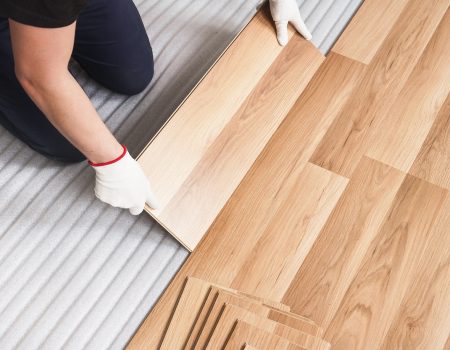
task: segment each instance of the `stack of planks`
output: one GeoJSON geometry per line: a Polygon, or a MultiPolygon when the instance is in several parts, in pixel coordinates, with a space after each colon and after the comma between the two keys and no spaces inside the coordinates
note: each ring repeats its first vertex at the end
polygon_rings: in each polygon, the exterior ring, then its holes
{"type": "Polygon", "coordinates": [[[274,349],[283,350],[330,350],[330,344],[321,338],[323,330],[312,321],[306,318],[291,312],[289,306],[273,301],[261,298],[207,282],[193,277],[188,277],[182,290],[159,349],[164,350],[212,350],[219,349],[234,350],[249,349],[270,350],[274,349]]]}

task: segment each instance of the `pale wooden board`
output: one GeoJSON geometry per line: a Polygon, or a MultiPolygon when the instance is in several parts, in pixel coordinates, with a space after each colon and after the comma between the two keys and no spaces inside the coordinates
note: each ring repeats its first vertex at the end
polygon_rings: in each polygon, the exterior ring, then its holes
{"type": "MultiPolygon", "coordinates": [[[[407,293],[411,282],[416,278],[416,273],[431,256],[427,252],[426,247],[429,241],[433,236],[433,228],[442,209],[448,191],[407,174],[380,229],[373,239],[361,263],[355,276],[351,282],[324,336],[336,349],[365,349],[369,348],[380,349],[388,331],[388,326],[393,323],[401,305],[401,301],[407,293]]],[[[441,288],[444,286],[436,281],[441,288]]]]}
{"type": "Polygon", "coordinates": [[[392,107],[383,117],[378,119],[371,128],[371,138],[366,155],[406,172],[410,169],[434,121],[450,90],[450,11],[447,12],[433,36],[418,63],[414,69],[392,107]]]}
{"type": "Polygon", "coordinates": [[[274,321],[268,319],[246,309],[230,304],[226,303],[221,312],[209,339],[206,347],[202,346],[197,349],[211,350],[223,348],[238,320],[246,322],[256,327],[284,338],[290,342],[300,346],[306,349],[328,350],[330,345],[321,339],[274,321]]]}
{"type": "Polygon", "coordinates": [[[369,64],[376,53],[391,30],[405,6],[409,0],[365,0],[356,14],[336,43],[333,47],[332,51],[354,59],[364,63],[369,64]]]}
{"type": "Polygon", "coordinates": [[[189,278],[186,282],[170,321],[169,325],[163,339],[160,350],[172,350],[183,349],[185,343],[206,299],[210,289],[210,284],[198,279],[193,278],[189,278]]]}
{"type": "Polygon", "coordinates": [[[256,302],[248,298],[222,291],[217,291],[217,296],[211,301],[213,301],[209,308],[205,305],[197,321],[200,325],[193,330],[190,341],[187,342],[187,349],[203,349],[208,343],[209,339],[215,328],[217,322],[221,316],[225,304],[237,306],[242,308],[256,315],[272,320],[313,336],[318,336],[322,334],[322,329],[311,321],[300,316],[256,302]]]}
{"type": "Polygon", "coordinates": [[[283,50],[273,40],[272,26],[262,14],[258,14],[231,46],[175,114],[138,158],[153,186],[162,206],[159,210],[150,212],[162,225],[190,250],[194,249],[289,110],[324,59],[323,55],[309,42],[297,35],[283,50]]]}
{"type": "Polygon", "coordinates": [[[255,327],[243,321],[238,321],[229,340],[223,350],[236,350],[240,349],[247,344],[249,344],[262,350],[305,350],[305,349],[297,345],[291,343],[287,340],[271,333],[255,327]]]}
{"type": "Polygon", "coordinates": [[[424,143],[409,173],[441,186],[450,190],[450,95],[448,95],[446,101],[442,107],[437,118],[424,143]]]}
{"type": "MultiPolygon", "coordinates": [[[[373,143],[373,135],[382,132],[377,125],[402,99],[407,104],[413,103],[406,96],[406,87],[414,77],[424,76],[417,64],[426,70],[445,69],[435,57],[427,56],[437,62],[438,67],[428,67],[423,60],[431,49],[430,39],[442,48],[436,33],[450,2],[442,0],[419,1],[410,0],[384,37],[368,66],[333,52],[328,56],[214,221],[203,240],[189,258],[129,344],[129,349],[158,349],[186,276],[193,275],[267,298],[276,294],[278,300],[291,305],[293,310],[326,327],[324,338],[333,343],[333,349],[392,349],[392,344],[401,344],[400,348],[438,349],[448,347],[448,319],[449,315],[447,257],[437,242],[442,241],[442,225],[448,225],[445,215],[448,211],[448,135],[447,101],[431,122],[426,123],[427,134],[425,140],[421,123],[413,123],[419,136],[415,141],[412,132],[405,133],[405,142],[413,144],[417,157],[410,171],[415,177],[365,156],[373,143]],[[253,256],[267,264],[255,251],[263,236],[276,251],[280,241],[276,235],[263,234],[281,207],[288,207],[289,195],[308,162],[324,149],[322,163],[314,162],[351,179],[342,194],[304,259],[296,275],[292,277],[296,260],[275,259],[269,269],[253,269],[252,282],[244,281],[242,270],[249,267],[249,257],[253,256]],[[265,278],[272,280],[276,273],[292,276],[289,287],[282,297],[278,288],[285,290],[286,286],[272,283],[264,284],[265,278]]],[[[425,91],[427,101],[435,100],[429,92],[442,93],[434,85],[425,91]]],[[[324,177],[320,175],[316,181],[307,182],[312,193],[324,177]]],[[[408,124],[396,115],[389,127],[408,124]]],[[[370,13],[366,13],[367,23],[371,23],[370,13]]],[[[432,79],[437,82],[441,77],[433,74],[432,79]]],[[[270,255],[281,253],[263,250],[270,255]]],[[[418,97],[417,106],[424,102],[418,97]]],[[[412,104],[408,108],[415,112],[412,104]]]]}
{"type": "Polygon", "coordinates": [[[425,254],[421,255],[421,260],[410,279],[410,283],[403,298],[400,306],[390,326],[382,347],[384,349],[412,348],[419,349],[443,349],[450,331],[450,236],[449,232],[450,224],[450,198],[448,194],[446,201],[442,208],[430,235],[430,239],[426,241],[425,254]],[[427,331],[420,331],[418,327],[427,331]]]}
{"type": "Polygon", "coordinates": [[[323,327],[327,328],[335,314],[340,302],[346,293],[348,286],[354,278],[368,248],[379,229],[406,174],[368,158],[363,158],[326,224],[293,281],[283,300],[287,303],[291,304],[296,313],[301,311],[304,315],[311,318],[323,327]],[[300,288],[307,285],[309,288],[300,288]]]}
{"type": "Polygon", "coordinates": [[[449,0],[410,0],[370,64],[366,74],[355,91],[352,97],[331,126],[311,159],[313,163],[350,178],[359,161],[366,151],[370,128],[378,118],[382,118],[394,103],[445,13],[449,5],[449,0]]]}
{"type": "Polygon", "coordinates": [[[246,344],[245,343],[243,350],[260,350],[250,345],[246,344]]]}

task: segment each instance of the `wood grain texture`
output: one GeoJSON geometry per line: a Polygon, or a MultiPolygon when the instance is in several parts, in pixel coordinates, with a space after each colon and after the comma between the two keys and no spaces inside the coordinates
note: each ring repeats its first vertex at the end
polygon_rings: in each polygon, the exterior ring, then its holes
{"type": "Polygon", "coordinates": [[[376,53],[391,30],[405,6],[409,0],[399,0],[395,1],[387,0],[365,0],[356,14],[344,32],[333,47],[332,51],[364,63],[369,64],[376,53]]]}
{"type": "Polygon", "coordinates": [[[285,293],[289,285],[310,249],[344,189],[347,184],[347,179],[343,178],[311,164],[307,164],[290,188],[284,203],[278,207],[256,245],[252,253],[248,255],[239,273],[235,278],[232,285],[253,294],[258,294],[259,290],[272,291],[265,296],[279,301],[285,293]],[[277,249],[273,249],[273,241],[278,241],[277,249]],[[258,273],[261,269],[266,271],[264,276],[258,273]]]}
{"type": "Polygon", "coordinates": [[[224,350],[233,350],[240,349],[247,344],[249,344],[262,350],[271,350],[275,349],[280,350],[305,350],[305,349],[297,345],[291,343],[287,340],[274,334],[253,326],[252,325],[242,321],[238,321],[231,335],[224,348],[224,350]]]}
{"type": "Polygon", "coordinates": [[[404,178],[405,174],[368,158],[363,158],[344,192],[302,265],[298,271],[283,299],[284,302],[292,306],[292,309],[313,320],[322,327],[327,328],[347,291],[348,286],[354,278],[371,242],[377,233],[404,178]]]}
{"type": "Polygon", "coordinates": [[[334,349],[365,349],[369,348],[380,349],[387,332],[387,325],[391,324],[409,285],[422,260],[426,256],[424,248],[431,237],[432,228],[441,209],[447,193],[444,189],[408,175],[403,182],[396,196],[381,228],[372,241],[354,279],[349,286],[330,325],[325,333],[325,338],[332,343],[334,349]]]}
{"type": "Polygon", "coordinates": [[[438,116],[425,141],[410,171],[411,174],[448,189],[450,190],[450,104],[450,95],[448,95],[446,100],[441,109],[438,116]]]}
{"type": "MultiPolygon", "coordinates": [[[[275,297],[276,301],[291,306],[293,312],[309,317],[325,328],[324,338],[333,344],[333,349],[448,349],[450,326],[448,242],[449,237],[450,109],[447,89],[450,79],[448,68],[448,0],[408,0],[405,4],[389,3],[391,9],[396,6],[400,14],[386,14],[387,27],[376,29],[375,49],[367,46],[360,53],[372,58],[365,64],[333,51],[324,61],[289,111],[215,219],[204,237],[146,319],[129,345],[129,349],[158,349],[187,276],[193,276],[266,298],[275,297]]],[[[278,337],[249,325],[229,346],[249,346],[283,349],[293,345],[278,337]],[[257,331],[256,339],[267,339],[261,343],[244,342],[244,337],[257,331]]],[[[370,10],[356,17],[361,24],[374,25],[370,10]]],[[[255,90],[250,88],[243,101],[255,90]]],[[[358,37],[354,28],[351,36],[358,37]]]]}
{"type": "Polygon", "coordinates": [[[299,331],[310,335],[314,337],[322,335],[322,329],[309,320],[298,315],[292,314],[266,305],[261,303],[257,303],[248,298],[222,291],[218,291],[217,295],[213,302],[207,310],[205,307],[197,321],[201,323],[201,327],[194,329],[190,337],[196,341],[188,341],[186,348],[191,349],[204,349],[209,342],[211,336],[217,327],[217,323],[223,313],[225,305],[232,305],[243,309],[255,315],[283,324],[299,331]]]}
{"type": "Polygon", "coordinates": [[[450,91],[450,65],[449,61],[450,53],[450,11],[447,12],[419,60],[392,107],[383,117],[376,120],[371,128],[370,139],[366,155],[406,172],[410,169],[439,111],[450,91]]]}
{"type": "Polygon", "coordinates": [[[326,343],[321,339],[287,326],[268,319],[241,307],[229,304],[225,304],[222,311],[219,316],[206,347],[198,347],[198,349],[213,350],[223,348],[232,332],[237,321],[244,321],[258,328],[282,337],[292,343],[300,346],[306,349],[326,350],[330,348],[330,344],[326,343]]]}
{"type": "MultiPolygon", "coordinates": [[[[268,39],[259,33],[257,37],[253,32],[253,41],[260,42],[258,47],[253,43],[254,56],[259,50],[264,57],[266,50],[273,59],[264,75],[260,77],[243,62],[239,63],[223,58],[217,64],[226,63],[221,72],[211,72],[193,93],[203,94],[202,98],[211,100],[207,105],[215,109],[198,110],[199,101],[191,96],[160,132],[167,133],[174,128],[170,135],[160,134],[154,142],[171,137],[171,143],[160,148],[152,142],[139,160],[157,190],[156,195],[161,195],[162,209],[151,212],[164,227],[175,236],[190,250],[194,249],[280,123],[322,62],[324,58],[312,44],[296,35],[277,56],[273,56],[271,44],[266,47],[261,43],[268,39]],[[230,70],[234,70],[233,80],[236,97],[230,96],[224,99],[222,81],[231,79],[224,74],[230,70]],[[196,118],[202,118],[201,122],[184,114],[183,106],[191,103],[197,106],[195,112],[196,118]],[[253,79],[253,89],[245,94],[246,98],[241,101],[248,79],[253,79]],[[153,176],[153,171],[161,172],[163,168],[167,174],[177,174],[161,177],[153,176]],[[180,130],[175,122],[180,119],[189,123],[180,130]],[[176,164],[176,169],[167,170],[165,163],[176,164]],[[207,79],[211,74],[215,77],[213,87],[207,79]],[[204,96],[204,85],[210,96],[204,96]],[[237,70],[236,66],[251,72],[237,70]],[[188,166],[177,167],[182,162],[188,166]],[[193,140],[195,150],[190,144],[193,140]]],[[[256,17],[247,30],[260,25],[256,17]]],[[[265,67],[262,63],[256,61],[250,64],[265,67]]],[[[241,47],[249,43],[236,42],[235,45],[241,47]]]]}
{"type": "Polygon", "coordinates": [[[370,128],[375,120],[385,115],[393,104],[423,52],[449,5],[449,0],[432,0],[428,1],[416,0],[410,0],[386,39],[369,66],[366,74],[355,91],[352,97],[331,126],[312,157],[311,162],[349,178],[368,147],[367,142],[370,128]]]}

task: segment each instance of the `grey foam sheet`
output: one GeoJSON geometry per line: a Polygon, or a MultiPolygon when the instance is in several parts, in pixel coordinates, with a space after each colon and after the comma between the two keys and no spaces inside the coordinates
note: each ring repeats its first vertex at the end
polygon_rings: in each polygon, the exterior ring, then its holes
{"type": "MultiPolygon", "coordinates": [[[[44,158],[13,137],[0,126],[0,349],[122,349],[189,254],[146,214],[134,218],[125,211],[110,207],[96,200],[93,194],[93,170],[84,163],[62,166],[44,158]]],[[[248,21],[255,12],[258,1],[250,0],[209,1],[205,0],[135,0],[154,48],[156,73],[152,84],[138,96],[128,97],[112,93],[93,82],[73,63],[71,70],[90,98],[101,116],[120,141],[127,145],[132,155],[136,156],[211,65],[236,34],[248,21]]],[[[360,4],[361,0],[305,0],[299,2],[302,14],[313,34],[313,41],[325,54],[336,39],[360,4]]]]}

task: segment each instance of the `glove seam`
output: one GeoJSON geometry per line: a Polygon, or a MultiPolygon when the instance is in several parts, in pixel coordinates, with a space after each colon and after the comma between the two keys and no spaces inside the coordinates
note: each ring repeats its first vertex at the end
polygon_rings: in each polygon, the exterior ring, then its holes
{"type": "Polygon", "coordinates": [[[110,161],[101,163],[95,163],[88,160],[88,164],[94,167],[104,166],[107,165],[112,164],[118,161],[124,157],[127,151],[127,149],[125,145],[121,144],[122,148],[123,146],[123,151],[121,155],[118,157],[110,161]]]}

